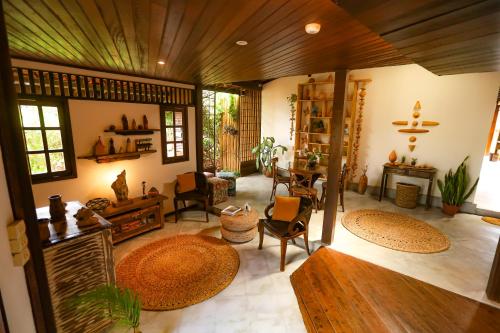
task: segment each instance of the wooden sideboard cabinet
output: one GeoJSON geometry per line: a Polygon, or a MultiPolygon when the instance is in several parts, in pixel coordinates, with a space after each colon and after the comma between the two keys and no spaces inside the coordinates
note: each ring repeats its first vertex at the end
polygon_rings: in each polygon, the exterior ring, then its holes
{"type": "Polygon", "coordinates": [[[116,207],[110,206],[103,211],[100,215],[108,220],[111,224],[112,239],[114,244],[136,236],[154,229],[162,228],[164,223],[163,208],[163,201],[168,198],[159,194],[158,196],[145,198],[140,197],[132,199],[132,203],[124,206],[116,207]]]}
{"type": "MultiPolygon", "coordinates": [[[[96,214],[99,223],[91,226],[80,228],[76,225],[76,220],[73,216],[83,205],[75,201],[67,202],[66,223],[66,228],[59,234],[55,232],[53,224],[49,224],[50,238],[42,243],[44,260],[46,269],[54,318],[57,332],[101,332],[113,322],[107,317],[102,315],[102,310],[96,309],[84,313],[69,305],[68,301],[77,295],[94,289],[101,286],[115,283],[114,262],[112,248],[110,225],[106,220],[96,214]]],[[[37,218],[50,218],[49,207],[44,207],[37,209],[37,218]]]]}

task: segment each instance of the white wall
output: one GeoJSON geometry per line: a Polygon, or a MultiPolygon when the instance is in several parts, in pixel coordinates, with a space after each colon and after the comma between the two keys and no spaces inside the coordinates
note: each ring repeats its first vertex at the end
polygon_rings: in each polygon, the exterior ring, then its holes
{"type": "Polygon", "coordinates": [[[13,221],[13,219],[4,171],[4,164],[0,157],[0,268],[0,288],[8,322],[10,332],[27,332],[25,333],[35,332],[34,322],[33,320],[31,306],[27,289],[24,271],[22,267],[17,267],[13,266],[12,258],[7,233],[7,224],[13,221]]]}
{"type": "MultiPolygon", "coordinates": [[[[350,71],[354,78],[371,78],[372,82],[368,83],[358,166],[369,165],[368,173],[369,185],[379,185],[383,165],[392,149],[396,150],[399,156],[416,157],[420,163],[429,163],[439,170],[439,179],[450,168],[455,168],[466,155],[470,155],[470,175],[475,178],[479,175],[483,154],[500,84],[500,72],[443,76],[437,76],[417,65],[407,65],[350,71]],[[440,122],[439,126],[430,128],[430,133],[417,134],[416,150],[412,153],[408,148],[408,134],[398,133],[398,126],[391,125],[394,120],[411,120],[413,106],[418,99],[422,106],[420,120],[432,120],[440,122]]],[[[264,85],[262,96],[262,136],[276,136],[278,143],[292,145],[288,134],[290,125],[285,119],[289,119],[289,108],[285,97],[297,91],[297,84],[307,80],[307,76],[297,76],[277,79],[264,85]]],[[[436,185],[432,195],[440,196],[436,185]]],[[[392,176],[393,180],[389,186],[393,188],[397,178],[392,176]]],[[[318,74],[313,76],[324,78],[329,74],[318,74]]],[[[424,184],[426,182],[412,179],[414,183],[424,184]]]]}
{"type": "MultiPolygon", "coordinates": [[[[147,181],[146,190],[153,186],[168,197],[166,208],[166,212],[172,211],[173,185],[177,174],[196,170],[196,148],[195,109],[191,106],[188,110],[189,144],[189,161],[165,165],[162,164],[161,151],[160,132],[155,132],[151,135],[137,136],[130,136],[130,140],[149,137],[153,138],[153,148],[159,151],[153,154],[142,155],[140,159],[99,164],[94,161],[76,159],[78,178],[33,185],[34,196],[37,207],[48,205],[48,196],[60,193],[65,201],[77,200],[84,203],[90,199],[98,197],[105,197],[115,201],[115,196],[110,186],[120,172],[125,169],[127,173],[127,181],[130,197],[142,195],[142,181],[147,181]]],[[[74,146],[76,156],[90,155],[95,143],[100,135],[107,147],[111,136],[114,140],[116,150],[125,143],[127,137],[103,132],[112,124],[121,128],[121,115],[126,114],[130,124],[135,117],[137,124],[142,124],[142,116],[146,115],[148,119],[150,128],[160,128],[160,118],[159,105],[70,99],[69,106],[74,146]]],[[[114,79],[132,80],[141,82],[163,84],[188,88],[194,88],[190,85],[173,83],[114,74],[104,73],[59,66],[24,61],[13,59],[13,66],[19,66],[71,73],[92,75],[114,79]]]]}

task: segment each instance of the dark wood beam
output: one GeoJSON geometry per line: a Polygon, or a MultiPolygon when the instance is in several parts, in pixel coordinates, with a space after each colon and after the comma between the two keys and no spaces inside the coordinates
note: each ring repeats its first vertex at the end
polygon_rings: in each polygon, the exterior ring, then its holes
{"type": "Polygon", "coordinates": [[[329,157],[327,181],[327,194],[325,203],[322,236],[322,244],[329,245],[333,240],[337,209],[339,190],[338,186],[341,170],[343,146],[344,119],[345,115],[345,107],[344,107],[347,89],[347,70],[337,70],[335,74],[333,105],[333,127],[331,130],[331,141],[332,143],[329,157]]]}
{"type": "Polygon", "coordinates": [[[14,89],[11,65],[3,7],[3,2],[0,2],[0,144],[2,148],[2,154],[13,215],[16,220],[25,220],[26,230],[31,258],[25,266],[25,272],[35,324],[38,333],[52,332],[56,331],[53,318],[49,291],[39,233],[33,195],[31,185],[31,178],[25,153],[24,140],[21,128],[20,118],[14,89]]]}
{"type": "Polygon", "coordinates": [[[195,92],[195,115],[196,127],[195,125],[196,131],[196,155],[195,153],[197,170],[199,172],[203,172],[203,112],[202,103],[203,97],[202,92],[203,88],[201,84],[197,84],[195,92]]]}
{"type": "Polygon", "coordinates": [[[499,239],[496,252],[492,266],[487,287],[486,292],[488,298],[497,302],[500,302],[500,237],[499,239]]]}

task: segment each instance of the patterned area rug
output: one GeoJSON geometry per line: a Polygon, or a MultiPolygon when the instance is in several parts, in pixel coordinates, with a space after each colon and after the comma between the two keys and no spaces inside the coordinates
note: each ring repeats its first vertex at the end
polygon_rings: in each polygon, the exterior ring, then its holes
{"type": "Polygon", "coordinates": [[[484,216],[486,217],[482,217],[482,220],[488,223],[500,226],[500,218],[490,217],[484,216]]]}
{"type": "Polygon", "coordinates": [[[201,302],[212,297],[227,287],[232,281],[239,269],[239,257],[237,251],[224,241],[210,236],[192,235],[180,235],[151,243],[132,252],[116,266],[117,286],[129,288],[139,295],[144,310],[171,310],[181,308],[201,302]]]}
{"type": "Polygon", "coordinates": [[[450,245],[448,238],[437,229],[426,223],[406,215],[376,210],[357,210],[345,214],[342,220],[344,227],[357,236],[375,244],[396,250],[408,252],[421,253],[432,253],[444,251],[448,249],[450,245]]]}

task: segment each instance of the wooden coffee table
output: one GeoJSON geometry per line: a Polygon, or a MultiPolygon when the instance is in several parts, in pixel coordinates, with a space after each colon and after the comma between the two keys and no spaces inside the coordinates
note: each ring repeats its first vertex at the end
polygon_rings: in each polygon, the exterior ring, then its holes
{"type": "Polygon", "coordinates": [[[221,233],[223,238],[231,242],[238,243],[242,243],[250,241],[256,236],[257,232],[257,227],[259,216],[258,210],[253,209],[249,212],[240,212],[233,216],[221,214],[220,218],[221,226],[221,233]]]}

